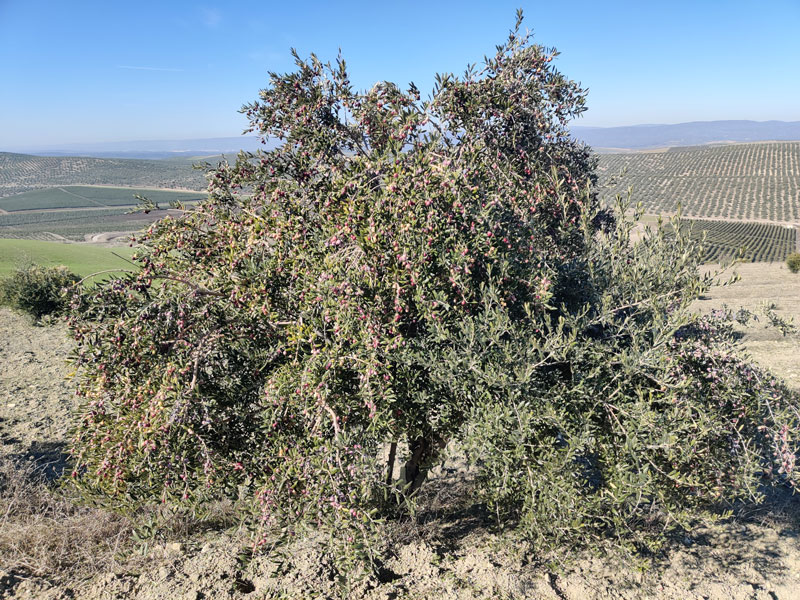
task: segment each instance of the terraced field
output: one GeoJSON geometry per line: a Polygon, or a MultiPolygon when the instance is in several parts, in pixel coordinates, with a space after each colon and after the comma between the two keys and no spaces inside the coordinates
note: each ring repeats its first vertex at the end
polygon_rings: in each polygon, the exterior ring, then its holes
{"type": "Polygon", "coordinates": [[[601,184],[606,185],[605,195],[625,194],[631,186],[635,200],[643,202],[646,212],[656,214],[675,212],[680,202],[685,216],[779,222],[800,222],[800,142],[776,142],[717,146],[705,146],[669,149],[665,151],[601,155],[600,162],[601,184]],[[612,183],[611,178],[620,174],[617,181],[612,183]]]}
{"type": "Polygon", "coordinates": [[[158,219],[162,218],[172,212],[165,210],[152,211],[148,214],[138,213],[129,214],[130,207],[124,208],[110,208],[28,211],[0,214],[0,238],[34,239],[43,240],[62,240],[84,241],[86,236],[105,232],[134,232],[145,228],[158,219]]]}
{"type": "Polygon", "coordinates": [[[0,238],[83,241],[87,236],[105,232],[134,232],[145,228],[154,221],[169,214],[168,210],[153,210],[148,214],[131,212],[137,203],[136,194],[146,197],[164,209],[174,200],[190,206],[205,197],[202,192],[185,192],[136,188],[120,188],[93,186],[66,186],[52,189],[31,191],[0,199],[0,238]]]}
{"type": "MultiPolygon", "coordinates": [[[[709,262],[736,255],[741,247],[746,261],[781,261],[797,247],[797,236],[800,229],[800,141],[675,148],[664,151],[601,155],[599,171],[606,198],[633,188],[634,199],[643,202],[647,214],[674,214],[680,202],[684,215],[692,220],[684,225],[698,239],[706,232],[706,257],[709,262]]],[[[83,240],[86,236],[103,232],[138,231],[166,213],[160,210],[144,214],[126,214],[138,193],[165,207],[172,199],[190,204],[205,197],[205,193],[152,188],[205,188],[204,175],[185,160],[142,160],[69,157],[54,158],[0,153],[0,238],[60,239],[83,240]]]]}
{"type": "Polygon", "coordinates": [[[190,205],[205,197],[206,182],[204,172],[193,168],[193,161],[186,159],[163,160],[107,159],[84,157],[43,157],[0,152],[0,238],[25,238],[43,240],[84,240],[85,236],[107,232],[131,232],[140,230],[167,213],[155,210],[149,214],[127,214],[137,203],[135,194],[144,196],[164,208],[173,200],[190,205]]]}

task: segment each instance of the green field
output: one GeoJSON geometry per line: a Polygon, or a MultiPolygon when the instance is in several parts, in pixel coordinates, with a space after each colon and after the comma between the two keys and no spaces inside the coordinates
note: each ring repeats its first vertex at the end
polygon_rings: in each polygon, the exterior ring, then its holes
{"type": "Polygon", "coordinates": [[[205,193],[134,188],[86,186],[66,186],[26,192],[0,199],[0,209],[8,212],[68,208],[135,206],[138,202],[133,195],[141,195],[158,204],[167,205],[173,201],[186,203],[199,201],[205,197],[205,193]]]}
{"type": "Polygon", "coordinates": [[[0,277],[6,276],[17,267],[31,262],[47,266],[65,265],[72,271],[82,277],[110,269],[131,269],[130,263],[115,254],[128,258],[134,251],[129,247],[109,248],[89,245],[49,242],[34,240],[0,239],[0,277]]]}
{"type": "Polygon", "coordinates": [[[679,203],[685,216],[701,218],[722,218],[746,220],[764,220],[776,222],[800,222],[800,141],[677,148],[654,152],[607,154],[600,156],[599,174],[604,195],[626,194],[628,187],[632,188],[634,201],[641,201],[649,214],[674,213],[679,203]]]}
{"type": "Polygon", "coordinates": [[[46,240],[65,239],[83,241],[85,236],[107,232],[133,232],[141,230],[169,212],[153,211],[149,214],[127,214],[138,202],[133,196],[139,194],[166,209],[173,200],[189,206],[205,198],[206,192],[185,190],[206,190],[205,172],[193,168],[193,164],[205,162],[199,159],[150,160],[79,157],[44,157],[0,152],[0,238],[46,240]]]}
{"type": "MultiPolygon", "coordinates": [[[[641,201],[649,215],[674,213],[680,203],[684,216],[693,220],[692,236],[698,238],[707,231],[706,260],[713,261],[733,256],[743,247],[746,261],[782,261],[796,246],[796,233],[800,226],[800,141],[675,148],[661,151],[601,155],[599,169],[602,193],[607,199],[632,187],[634,201],[641,201]]],[[[108,232],[135,232],[169,213],[155,210],[149,214],[126,214],[135,203],[134,194],[142,195],[165,208],[172,199],[190,205],[205,197],[205,193],[150,188],[155,187],[206,187],[201,171],[191,170],[191,160],[173,159],[166,161],[69,157],[54,158],[0,153],[0,238],[83,241],[86,235],[108,232]],[[9,195],[10,190],[29,190],[9,195]],[[115,187],[86,184],[111,184],[115,187]]]]}

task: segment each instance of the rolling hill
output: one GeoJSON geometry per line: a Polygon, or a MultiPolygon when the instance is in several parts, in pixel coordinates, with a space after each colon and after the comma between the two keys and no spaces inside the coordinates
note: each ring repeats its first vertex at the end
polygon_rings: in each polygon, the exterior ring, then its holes
{"type": "MultiPolygon", "coordinates": [[[[742,246],[746,246],[745,257],[751,260],[782,260],[792,248],[796,230],[800,230],[800,142],[766,142],[762,143],[693,146],[641,152],[609,153],[600,155],[599,171],[602,193],[608,200],[632,187],[634,200],[641,201],[648,214],[673,214],[680,203],[684,215],[695,221],[691,234],[699,237],[708,232],[708,258],[731,256],[742,246]],[[735,227],[718,223],[728,221],[749,222],[735,227]]],[[[193,203],[202,198],[206,183],[202,172],[192,168],[190,160],[179,158],[167,160],[113,159],[78,157],[42,157],[0,152],[0,231],[0,237],[51,239],[56,237],[80,240],[95,233],[138,230],[162,215],[160,211],[145,215],[128,215],[134,193],[144,194],[164,207],[171,200],[193,203]],[[174,190],[199,190],[191,194],[174,190]]],[[[208,162],[215,162],[220,157],[209,157],[208,162]]]]}
{"type": "Polygon", "coordinates": [[[107,185],[129,187],[195,190],[205,190],[206,184],[202,171],[193,169],[191,160],[162,161],[158,160],[94,158],[88,157],[44,157],[11,153],[0,153],[0,198],[39,189],[73,185],[107,185]]]}
{"type": "Polygon", "coordinates": [[[642,203],[646,214],[674,214],[681,205],[683,215],[691,218],[684,222],[684,228],[696,239],[706,238],[705,256],[708,261],[738,256],[753,261],[783,261],[789,253],[797,249],[800,229],[800,142],[776,142],[717,146],[695,146],[658,151],[608,154],[601,155],[599,169],[602,192],[608,202],[617,194],[625,196],[630,189],[634,201],[642,203]]]}
{"type": "Polygon", "coordinates": [[[680,202],[685,216],[747,220],[760,220],[778,223],[800,222],[800,142],[777,142],[773,143],[741,144],[677,148],[656,152],[621,153],[601,155],[599,170],[605,195],[624,193],[632,186],[634,199],[643,202],[646,212],[655,214],[675,212],[680,202]]]}

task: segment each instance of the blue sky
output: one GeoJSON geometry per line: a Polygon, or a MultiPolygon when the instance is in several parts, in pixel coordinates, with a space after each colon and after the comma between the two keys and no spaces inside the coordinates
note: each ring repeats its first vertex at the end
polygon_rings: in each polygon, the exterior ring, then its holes
{"type": "Polygon", "coordinates": [[[333,61],[340,46],[356,86],[367,87],[382,79],[404,85],[413,80],[424,93],[431,86],[434,72],[461,72],[467,63],[479,61],[505,38],[519,6],[538,43],[559,49],[558,69],[589,88],[588,112],[575,124],[601,126],[725,119],[800,120],[800,0],[629,2],[604,1],[538,2],[405,1],[379,2],[190,2],[163,0],[159,2],[0,0],[0,150],[83,142],[237,136],[247,124],[237,110],[267,84],[267,70],[283,72],[293,68],[289,48],[333,61]]]}

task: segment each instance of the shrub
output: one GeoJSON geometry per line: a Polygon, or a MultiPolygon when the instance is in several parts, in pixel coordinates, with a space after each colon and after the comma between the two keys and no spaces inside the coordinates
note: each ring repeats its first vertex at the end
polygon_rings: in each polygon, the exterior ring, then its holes
{"type": "Polygon", "coordinates": [[[78,282],[79,278],[64,266],[48,267],[32,264],[17,269],[8,277],[0,281],[0,302],[16,309],[26,312],[37,320],[46,315],[57,315],[64,311],[69,303],[64,291],[78,282]]]}
{"type": "Polygon", "coordinates": [[[479,492],[503,524],[517,523],[520,534],[537,541],[642,531],[639,523],[684,521],[698,507],[752,493],[764,469],[776,462],[791,476],[792,403],[761,374],[739,363],[714,324],[692,316],[688,305],[711,284],[710,276],[698,276],[696,247],[681,235],[669,239],[660,231],[632,244],[625,203],[620,201],[614,220],[593,191],[595,161],[589,149],[569,138],[566,122],[584,109],[584,91],[552,68],[555,52],[530,43],[518,26],[483,68],[439,77],[430,100],[386,82],[358,94],[351,89],[344,61],[298,60],[295,73],[274,75],[258,101],[243,108],[255,131],[284,141],[274,151],[246,155],[209,173],[209,199],[175,219],[160,220],[140,239],[140,273],[100,285],[78,301],[71,325],[76,339],[81,409],[73,445],[76,481],[94,498],[131,509],[148,502],[196,506],[227,496],[257,525],[259,545],[276,531],[291,536],[322,530],[349,556],[371,554],[376,523],[413,503],[430,467],[449,443],[462,443],[479,471],[479,492]]]}
{"type": "Polygon", "coordinates": [[[788,255],[786,261],[787,266],[792,273],[800,272],[800,253],[795,252],[788,255]]]}

